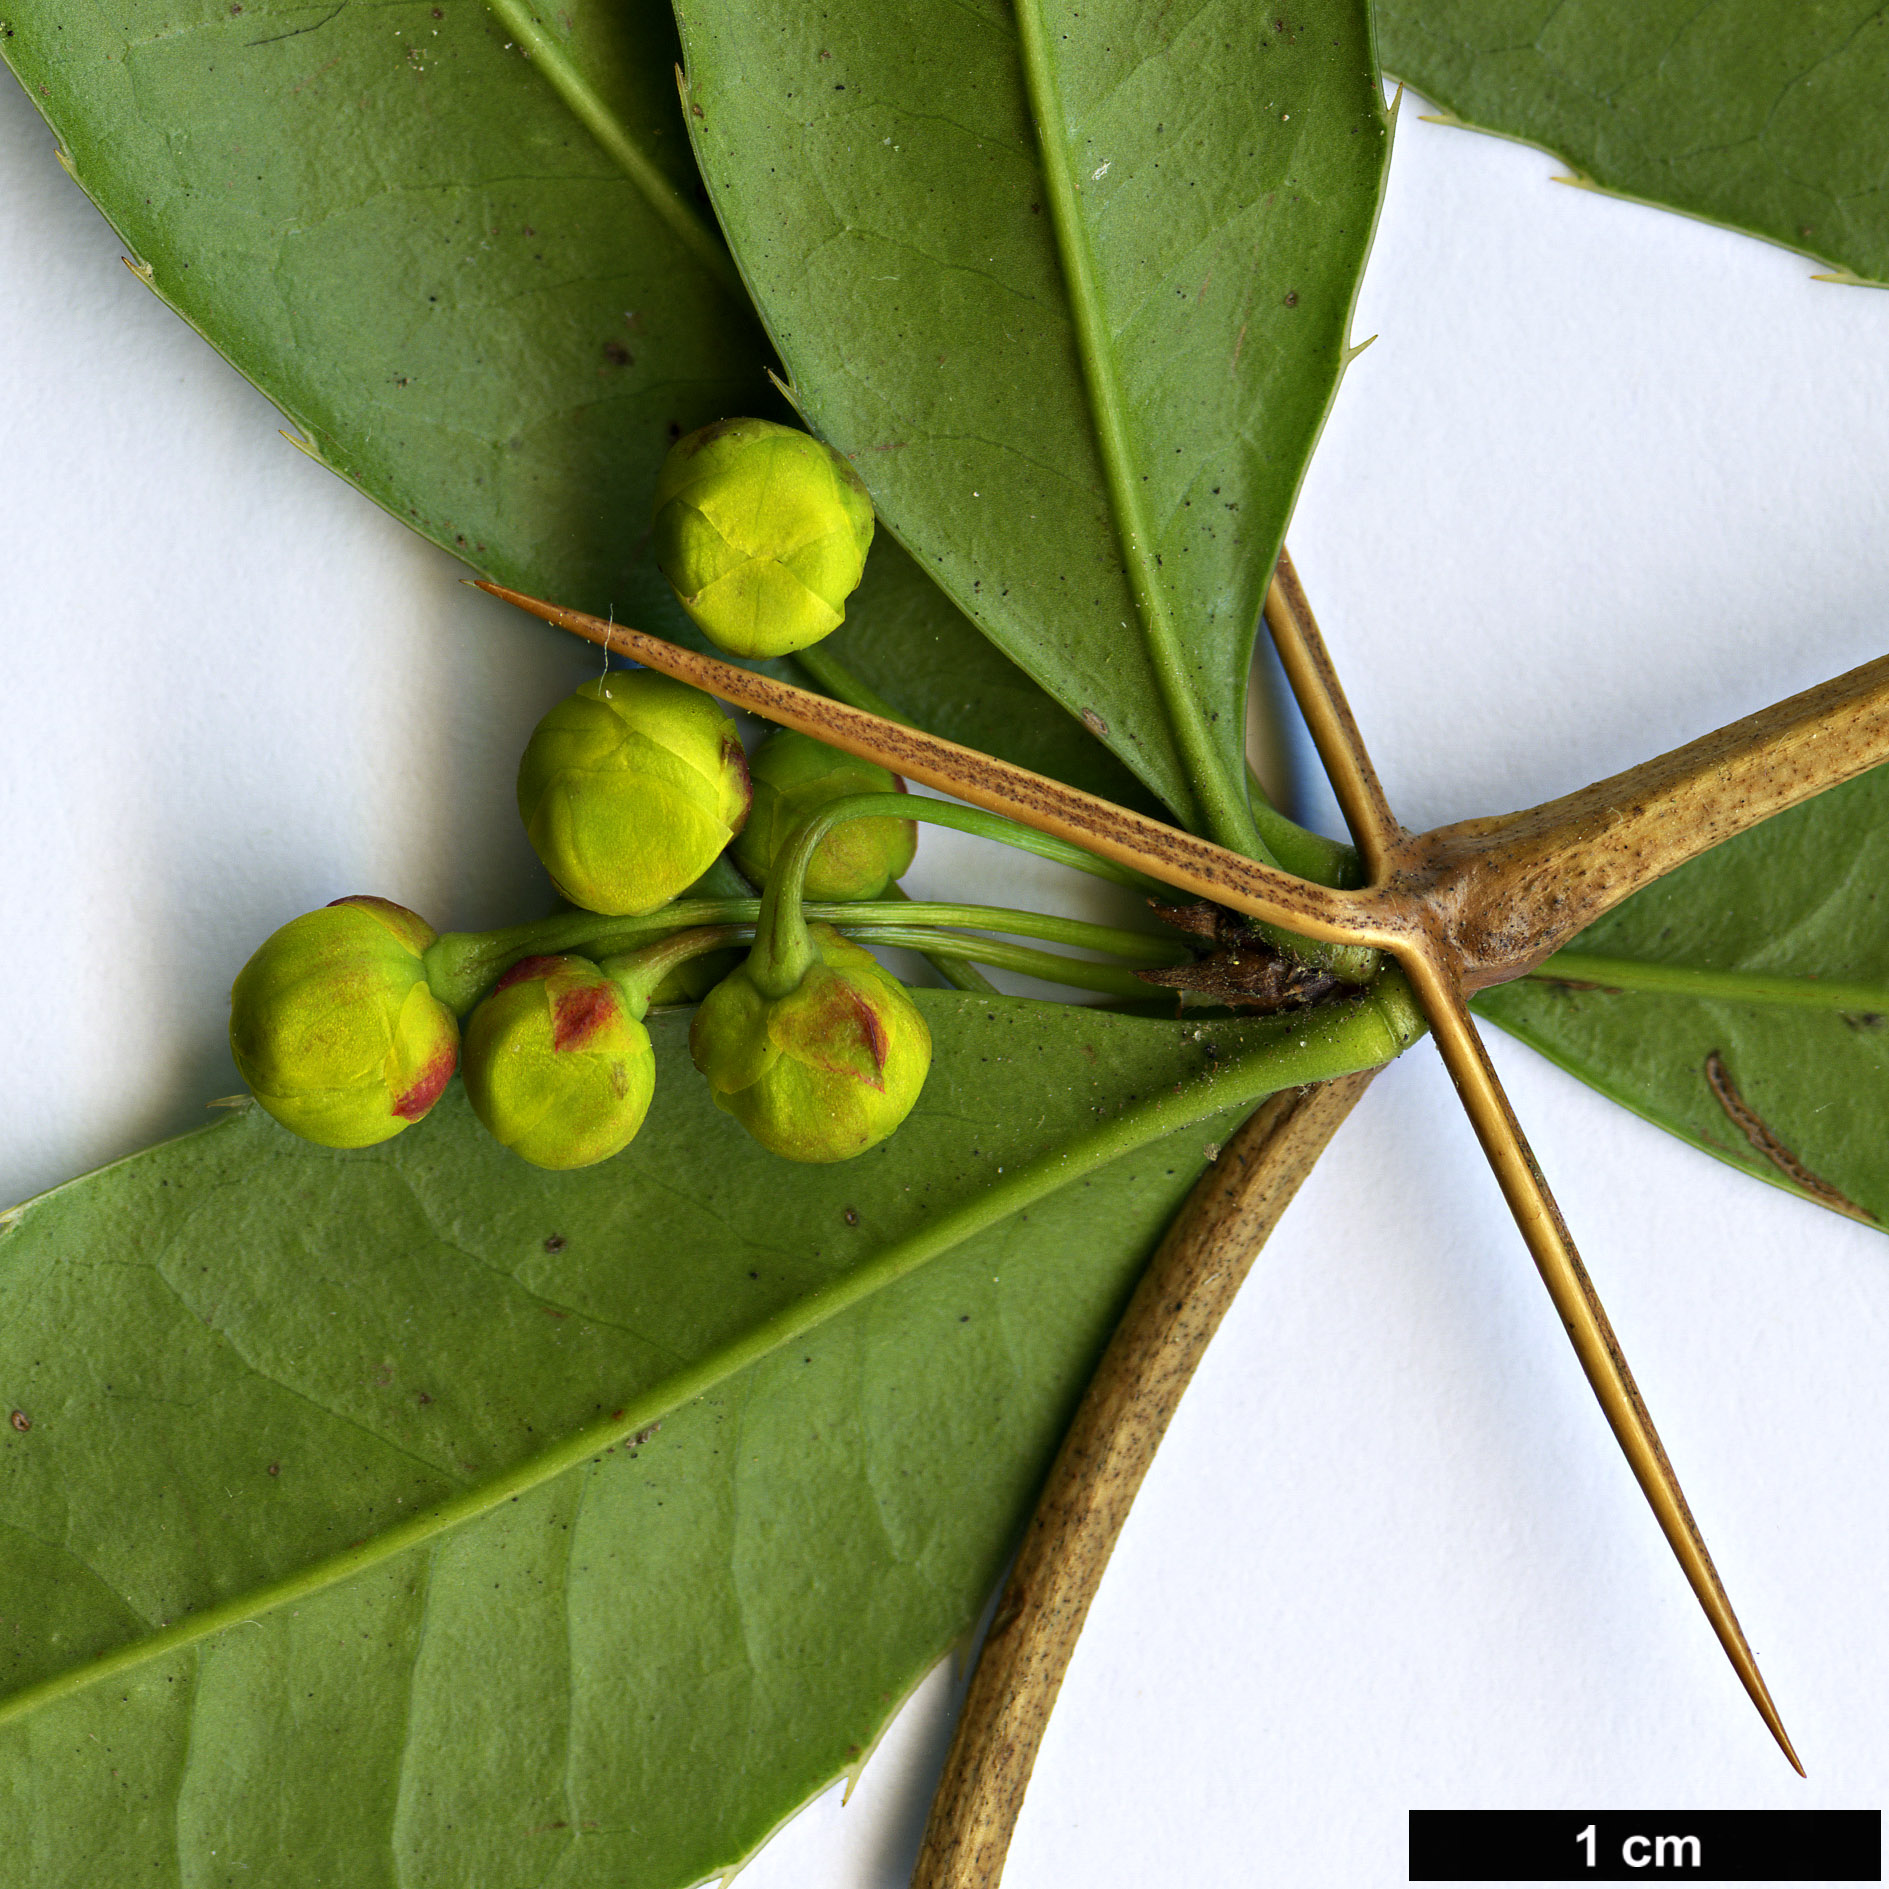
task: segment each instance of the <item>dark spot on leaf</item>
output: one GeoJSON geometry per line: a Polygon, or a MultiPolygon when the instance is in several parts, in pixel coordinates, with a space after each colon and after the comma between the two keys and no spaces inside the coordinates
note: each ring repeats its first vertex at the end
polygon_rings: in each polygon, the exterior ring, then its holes
{"type": "Polygon", "coordinates": [[[843,1210],[843,1218],[848,1226],[857,1226],[860,1220],[860,1216],[855,1208],[849,1206],[843,1210]]]}
{"type": "Polygon", "coordinates": [[[672,442],[679,440],[683,434],[679,422],[672,420],[667,427],[668,436],[672,442]]]}
{"type": "Polygon", "coordinates": [[[632,365],[634,358],[629,349],[620,342],[613,340],[605,343],[603,351],[606,358],[613,366],[624,367],[632,365]]]}
{"type": "Polygon", "coordinates": [[[1296,307],[1299,299],[1296,290],[1289,290],[1284,297],[1284,304],[1288,307],[1296,307]]]}
{"type": "Polygon", "coordinates": [[[277,1463],[270,1463],[267,1467],[266,1473],[272,1477],[277,1477],[280,1473],[280,1465],[277,1463]]]}
{"type": "Polygon", "coordinates": [[[1803,1192],[1832,1209],[1869,1224],[1880,1224],[1878,1217],[1847,1198],[1835,1186],[1808,1168],[1792,1149],[1784,1143],[1741,1093],[1726,1067],[1721,1052],[1715,1049],[1705,1058],[1704,1071],[1708,1086],[1732,1123],[1744,1133],[1753,1150],[1803,1192]]]}
{"type": "Polygon", "coordinates": [[[555,1233],[546,1237],[543,1243],[543,1251],[554,1254],[563,1251],[567,1243],[564,1236],[555,1233]]]}
{"type": "Polygon", "coordinates": [[[11,1414],[10,1421],[15,1430],[23,1433],[29,1431],[32,1427],[32,1421],[23,1410],[15,1409],[11,1414]]]}

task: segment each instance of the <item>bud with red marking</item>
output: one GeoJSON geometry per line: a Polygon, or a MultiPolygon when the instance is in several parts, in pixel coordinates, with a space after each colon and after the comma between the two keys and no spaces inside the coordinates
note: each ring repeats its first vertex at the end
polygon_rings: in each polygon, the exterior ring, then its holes
{"type": "Polygon", "coordinates": [[[237,1068],[264,1108],[286,1127],[321,1146],[366,1147],[400,1133],[432,1108],[453,1073],[460,1043],[456,1020],[428,987],[423,958],[436,933],[416,914],[388,900],[357,895],[295,919],[267,939],[240,972],[232,988],[230,1041],[237,1068]]]}
{"type": "Polygon", "coordinates": [[[707,1078],[715,1101],[772,1152],[805,1163],[831,1163],[860,1154],[894,1132],[914,1107],[928,1073],[932,1041],[923,1017],[904,988],[866,951],[823,923],[807,926],[813,959],[795,986],[784,995],[770,997],[756,980],[752,959],[718,985],[701,1004],[691,1028],[690,1048],[697,1067],[707,1078]]]}
{"type": "Polygon", "coordinates": [[[651,1040],[619,983],[595,964],[575,956],[529,957],[507,972],[467,1021],[463,1075],[472,1107],[495,1138],[535,1166],[562,1170],[592,1165],[623,1150],[641,1127],[653,1095],[655,1072],[651,1040]]]}

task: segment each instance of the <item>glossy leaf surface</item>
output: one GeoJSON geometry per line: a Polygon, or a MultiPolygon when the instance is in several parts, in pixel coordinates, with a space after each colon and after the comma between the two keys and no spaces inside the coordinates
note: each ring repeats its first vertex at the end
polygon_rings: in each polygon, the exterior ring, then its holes
{"type": "MultiPolygon", "coordinates": [[[[770,353],[702,199],[675,95],[676,34],[665,4],[584,5],[541,14],[522,4],[344,8],[202,5],[154,21],[149,7],[108,3],[12,17],[0,48],[60,138],[69,168],[113,223],[153,288],[280,406],[322,461],[479,572],[700,643],[645,551],[655,474],[675,434],[733,412],[785,413],[763,375],[770,353]]],[[[925,677],[910,713],[940,712],[940,731],[1105,793],[1131,781],[1072,718],[1059,713],[889,546],[846,636],[871,643],[870,669],[925,677]]]]}
{"type": "MultiPolygon", "coordinates": [[[[318,457],[434,541],[474,563],[658,622],[680,615],[641,552],[656,469],[674,434],[763,398],[765,345],[741,296],[701,261],[718,247],[697,206],[693,242],[679,234],[670,205],[632,184],[484,7],[464,0],[371,7],[101,0],[81,8],[37,7],[14,17],[5,53],[58,134],[72,172],[110,218],[149,284],[280,405],[318,457]]],[[[629,135],[671,182],[689,169],[666,76],[673,32],[658,0],[634,0],[592,62],[616,75],[611,94],[629,135]]]]}
{"type": "MultiPolygon", "coordinates": [[[[820,646],[820,653],[839,661],[889,707],[935,734],[990,753],[1137,810],[1163,816],[1162,806],[1137,777],[1074,716],[988,641],[888,533],[876,539],[862,586],[848,604],[846,623],[820,646]]],[[[787,664],[763,665],[791,681],[806,681],[787,664]]]]}
{"type": "Polygon", "coordinates": [[[1531,977],[1481,994],[1474,1008],[1606,1094],[1733,1166],[1831,1205],[1846,1203],[1870,1218],[1889,1217],[1889,1157],[1881,1127],[1889,1101],[1889,931],[1884,922],[1884,886],[1889,883],[1889,773],[1879,769],[1731,840],[1635,895],[1581,935],[1546,968],[1565,982],[1531,977]]]}
{"type": "Polygon", "coordinates": [[[691,130],[724,226],[813,425],[854,459],[889,526],[986,634],[1096,730],[1185,819],[1239,840],[1224,806],[1243,797],[1244,692],[1258,607],[1301,476],[1344,364],[1350,310],[1373,227],[1389,142],[1362,6],[1319,0],[1285,17],[1211,0],[1154,10],[1126,4],[935,7],[850,0],[811,11],[783,0],[683,0],[691,130]]]}
{"type": "Polygon", "coordinates": [[[1889,74],[1889,13],[1875,0],[1818,0],[1818,4],[1780,5],[1772,0],[1458,0],[1376,0],[1379,41],[1384,67],[1468,125],[1541,146],[1566,160],[1581,183],[1766,237],[1871,283],[1889,282],[1889,128],[1881,103],[1889,74]]]}
{"type": "Polygon", "coordinates": [[[0,1241],[0,1386],[17,1416],[1,1447],[5,1693],[51,1679],[54,1695],[5,1722],[8,1879],[48,1885],[255,1876],[272,1884],[688,1885],[739,1859],[814,1790],[857,1760],[897,1701],[977,1616],[1114,1313],[1172,1209],[1264,1075],[1267,1047],[1306,1036],[1304,1023],[1184,1027],[1018,1001],[922,992],[939,1053],[920,1108],[893,1142],[840,1167],[796,1168],[757,1151],[688,1069],[685,1016],[655,1018],[661,1078],[649,1124],[624,1156],[572,1176],[530,1170],[482,1135],[456,1086],[426,1122],[379,1148],[342,1154],[299,1143],[255,1110],[102,1171],[19,1209],[0,1241]],[[221,1605],[239,1625],[80,1689],[60,1687],[79,1662],[221,1605]],[[880,1289],[818,1325],[755,1347],[755,1330],[877,1266],[880,1289]],[[895,1273],[954,1211],[982,1230],[920,1270],[895,1273]],[[412,1519],[457,1500],[454,1526],[412,1519]]]}

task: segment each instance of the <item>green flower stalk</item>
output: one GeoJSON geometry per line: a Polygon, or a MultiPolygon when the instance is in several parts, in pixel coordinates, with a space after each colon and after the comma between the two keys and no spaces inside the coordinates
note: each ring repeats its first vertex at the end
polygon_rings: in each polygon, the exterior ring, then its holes
{"type": "Polygon", "coordinates": [[[239,1071],[263,1107],[288,1129],[322,1146],[364,1148],[399,1134],[431,1109],[453,1073],[459,1049],[457,1020],[428,987],[424,955],[437,936],[419,916],[392,901],[355,895],[293,920],[267,939],[237,976],[231,992],[230,1044],[239,1071]]]}
{"type": "Polygon", "coordinates": [[[699,879],[743,826],[751,799],[747,765],[733,722],[710,696],[652,671],[612,672],[586,683],[539,722],[521,760],[517,786],[518,807],[532,845],[560,890],[574,905],[611,916],[637,916],[659,907],[699,879]]]}
{"type": "MultiPolygon", "coordinates": [[[[787,841],[808,816],[834,802],[854,795],[905,792],[903,781],[883,767],[848,754],[795,731],[780,728],[767,737],[752,756],[753,803],[749,819],[733,846],[734,861],[748,878],[764,888],[787,841]]],[[[910,866],[917,846],[917,826],[911,819],[853,819],[831,829],[816,847],[807,865],[803,893],[810,900],[836,902],[879,898],[910,866]]]]}
{"type": "Polygon", "coordinates": [[[756,419],[734,419],[704,427],[672,446],[660,474],[655,497],[654,540],[656,563],[675,589],[684,609],[718,647],[741,658],[775,657],[808,647],[840,626],[846,600],[860,582],[873,533],[873,509],[863,483],[844,457],[803,431],[756,419]]]}

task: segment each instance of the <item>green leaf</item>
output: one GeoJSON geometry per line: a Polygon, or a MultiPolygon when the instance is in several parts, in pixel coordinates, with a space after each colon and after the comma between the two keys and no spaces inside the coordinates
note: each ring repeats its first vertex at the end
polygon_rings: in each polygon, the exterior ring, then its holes
{"type": "Polygon", "coordinates": [[[797,1168],[760,1153],[687,1068],[685,1016],[655,1018],[661,1080],[651,1121],[623,1157],[573,1176],[527,1169],[479,1131],[457,1085],[424,1124],[378,1149],[333,1153],[298,1142],[254,1109],[17,1209],[0,1243],[0,1383],[18,1411],[0,1454],[4,1830],[11,1880],[38,1888],[254,1876],[275,1886],[414,1884],[679,1889],[739,1860],[808,1795],[855,1763],[906,1691],[976,1619],[1123,1294],[1209,1151],[1258,1092],[1328,1070],[1289,1062],[1311,1029],[1314,1056],[1344,1064],[1346,1014],[1199,1028],[1005,999],[920,992],[939,1051],[921,1106],[893,1142],[840,1167],[797,1168]]]}
{"type": "MultiPolygon", "coordinates": [[[[184,6],[166,21],[125,0],[57,20],[13,22],[0,47],[61,139],[65,161],[134,253],[142,276],[284,410],[318,458],[482,574],[705,647],[645,553],[655,474],[675,435],[731,413],[784,411],[763,374],[771,354],[707,211],[675,95],[675,25],[661,0],[580,4],[542,16],[520,0],[365,8],[184,6]]],[[[1119,800],[1142,799],[1125,769],[976,635],[894,545],[885,545],[843,639],[927,727],[1119,800]]]]}
{"type": "Polygon", "coordinates": [[[1108,742],[1181,817],[1246,850],[1255,847],[1243,786],[1244,694],[1259,606],[1300,478],[1346,360],[1348,322],[1382,188],[1389,138],[1362,4],[1316,0],[1283,17],[1217,0],[1153,9],[1118,0],[1074,14],[1047,0],[949,7],[846,0],[811,11],[788,0],[682,0],[691,134],[723,224],[812,423],[856,462],[885,522],[987,635],[1108,742]]]}
{"type": "Polygon", "coordinates": [[[1889,1152],[1881,1128],[1889,1103],[1889,930],[1884,924],[1880,890],[1889,876],[1889,770],[1876,770],[1730,840],[1630,898],[1550,960],[1537,976],[1484,992],[1474,1008],[1607,1095],[1720,1159],[1791,1191],[1872,1220],[1889,1216],[1889,1152]]]}
{"type": "Polygon", "coordinates": [[[846,622],[814,652],[817,658],[840,663],[886,706],[935,734],[998,756],[1127,807],[1162,817],[1165,811],[1131,771],[1068,711],[988,641],[888,534],[878,536],[860,589],[848,605],[846,622]]]}
{"type": "Polygon", "coordinates": [[[1830,0],[1782,6],[1771,0],[1417,0],[1375,0],[1384,66],[1464,124],[1543,147],[1567,162],[1583,186],[1661,206],[1762,237],[1826,262],[1847,278],[1889,283],[1889,123],[1880,105],[1889,75],[1889,12],[1876,0],[1830,0]]]}
{"type": "Polygon", "coordinates": [[[764,400],[766,347],[701,208],[675,198],[691,171],[672,91],[673,29],[659,0],[633,0],[589,57],[629,139],[649,158],[644,188],[630,181],[486,9],[463,0],[375,5],[103,0],[81,9],[36,8],[14,22],[4,52],[59,136],[68,167],[112,221],[148,283],[283,408],[316,456],[431,539],[485,571],[665,628],[682,615],[644,553],[654,473],[675,434],[764,400]]]}

